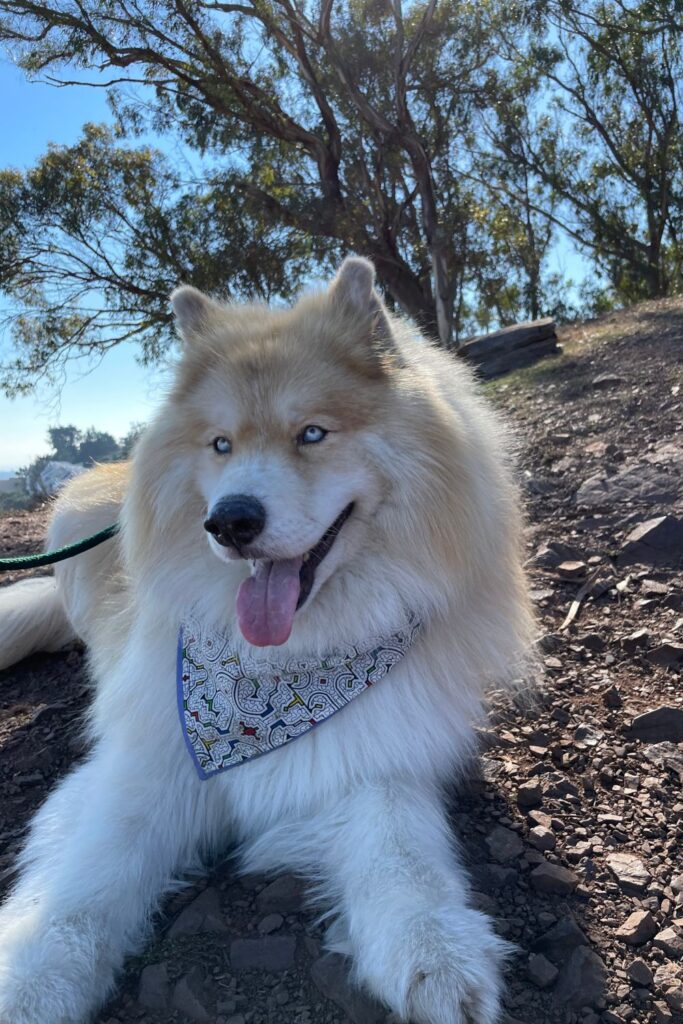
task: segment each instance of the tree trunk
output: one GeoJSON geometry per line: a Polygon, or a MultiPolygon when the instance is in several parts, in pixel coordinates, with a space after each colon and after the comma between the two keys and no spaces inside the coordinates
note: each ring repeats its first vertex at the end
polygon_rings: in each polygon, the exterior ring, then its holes
{"type": "Polygon", "coordinates": [[[440,340],[435,301],[433,297],[423,286],[416,275],[405,270],[382,251],[372,250],[368,253],[375,264],[379,280],[390,293],[396,302],[407,315],[415,319],[418,324],[430,337],[440,340]]]}

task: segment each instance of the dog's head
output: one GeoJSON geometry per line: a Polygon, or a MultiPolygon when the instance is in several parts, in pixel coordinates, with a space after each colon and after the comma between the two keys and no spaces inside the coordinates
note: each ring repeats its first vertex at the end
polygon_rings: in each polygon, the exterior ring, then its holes
{"type": "Polygon", "coordinates": [[[221,305],[192,288],[180,287],[171,298],[184,346],[174,390],[135,458],[134,491],[146,487],[147,551],[152,531],[165,537],[169,557],[203,559],[211,551],[209,576],[237,580],[236,617],[245,639],[257,646],[286,643],[295,624],[326,608],[327,622],[361,605],[372,620],[373,601],[415,608],[428,592],[435,601],[464,583],[467,572],[495,557],[507,528],[500,524],[505,485],[488,443],[478,451],[482,430],[474,408],[467,424],[443,390],[456,389],[460,370],[446,363],[455,384],[438,379],[445,364],[416,333],[389,316],[374,288],[374,269],[366,259],[349,258],[327,290],[304,297],[290,309],[221,305]]]}
{"type": "Polygon", "coordinates": [[[386,383],[399,358],[383,305],[374,290],[374,269],[365,259],[347,259],[327,293],[303,300],[292,310],[277,312],[221,306],[190,287],[176,290],[171,300],[187,349],[178,388],[198,442],[196,479],[207,508],[203,523],[210,548],[220,561],[245,560],[251,571],[240,587],[237,599],[237,620],[245,637],[254,645],[281,644],[288,639],[295,615],[361,543],[364,524],[371,520],[388,489],[378,460],[368,456],[374,427],[381,421],[391,392],[386,383]]]}

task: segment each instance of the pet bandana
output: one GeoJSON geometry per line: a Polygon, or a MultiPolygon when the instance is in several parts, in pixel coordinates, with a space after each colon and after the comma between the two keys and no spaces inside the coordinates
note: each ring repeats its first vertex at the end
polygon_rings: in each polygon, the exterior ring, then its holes
{"type": "Polygon", "coordinates": [[[188,750],[202,779],[274,750],[323,722],[384,677],[405,655],[417,638],[421,627],[416,617],[411,614],[406,626],[387,638],[370,638],[360,646],[349,645],[320,660],[298,661],[292,658],[281,662],[251,661],[235,651],[229,634],[222,634],[191,617],[183,622],[179,634],[177,661],[177,688],[179,715],[188,750]]]}

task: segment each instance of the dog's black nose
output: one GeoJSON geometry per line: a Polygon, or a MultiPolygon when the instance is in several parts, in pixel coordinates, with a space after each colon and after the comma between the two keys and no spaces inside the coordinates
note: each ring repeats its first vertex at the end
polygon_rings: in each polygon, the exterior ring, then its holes
{"type": "Polygon", "coordinates": [[[262,532],[266,521],[266,510],[260,501],[253,496],[240,494],[221,499],[213,508],[204,523],[204,527],[220,544],[237,548],[250,543],[262,532]]]}

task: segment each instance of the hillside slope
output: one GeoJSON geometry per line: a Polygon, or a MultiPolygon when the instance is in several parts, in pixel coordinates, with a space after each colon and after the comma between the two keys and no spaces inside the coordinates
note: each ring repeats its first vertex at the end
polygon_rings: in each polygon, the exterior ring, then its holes
{"type": "MultiPolygon", "coordinates": [[[[560,331],[565,354],[484,386],[491,399],[505,411],[517,435],[521,476],[528,515],[528,564],[538,615],[544,675],[533,700],[521,696],[517,707],[494,695],[491,725],[482,731],[481,770],[453,793],[453,820],[469,860],[476,902],[496,917],[500,931],[521,949],[510,973],[506,1004],[510,1022],[529,1024],[618,1024],[623,1021],[683,1024],[683,690],[679,673],[683,652],[683,589],[681,585],[683,498],[683,301],[653,303],[560,331]],[[640,524],[653,520],[655,525],[631,537],[640,524]]],[[[228,866],[221,866],[168,904],[154,943],[143,957],[128,964],[121,994],[99,1018],[99,1024],[160,1024],[205,1020],[222,1024],[379,1024],[392,1019],[365,998],[351,994],[339,959],[320,960],[320,929],[301,903],[301,887],[293,878],[235,880],[228,866]]],[[[0,676],[0,865],[8,871],[29,814],[81,750],[77,724],[86,698],[82,652],[75,649],[58,656],[37,657],[0,676]]],[[[45,509],[0,519],[0,554],[40,548],[45,509]]]]}

